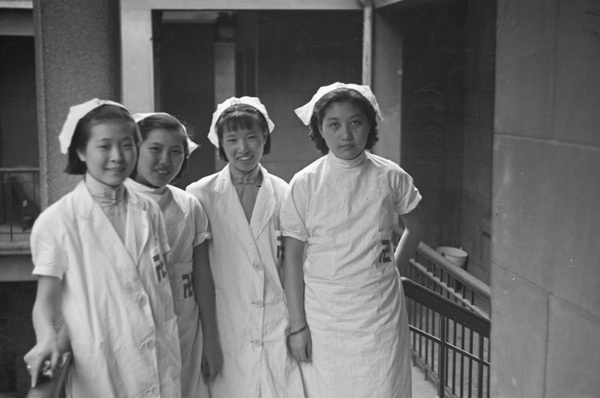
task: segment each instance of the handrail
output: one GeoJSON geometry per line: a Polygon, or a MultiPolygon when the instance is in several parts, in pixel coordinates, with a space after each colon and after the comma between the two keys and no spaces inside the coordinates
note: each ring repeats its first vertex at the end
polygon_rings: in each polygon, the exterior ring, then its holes
{"type": "Polygon", "coordinates": [[[3,172],[15,173],[24,172],[39,172],[41,168],[37,167],[0,167],[0,173],[3,172]]]}
{"type": "Polygon", "coordinates": [[[488,310],[491,294],[489,286],[448,260],[424,243],[420,243],[402,280],[408,308],[414,363],[425,372],[426,378],[437,384],[439,397],[490,397],[490,335],[491,323],[488,310]],[[475,304],[476,299],[482,304],[483,308],[475,304]]]}
{"type": "Polygon", "coordinates": [[[470,289],[488,300],[491,298],[491,290],[489,286],[466,271],[451,262],[423,242],[418,245],[418,250],[423,256],[436,263],[448,273],[450,274],[470,289]]]}
{"type": "MultiPolygon", "coordinates": [[[[40,196],[39,167],[0,167],[0,245],[4,249],[8,244],[9,250],[14,251],[13,245],[22,245],[22,242],[28,240],[29,231],[40,212],[40,196]]],[[[2,252],[6,255],[6,250],[2,252]]]]}
{"type": "Polygon", "coordinates": [[[491,324],[490,320],[472,311],[465,308],[409,279],[401,277],[405,296],[424,305],[429,308],[432,308],[447,318],[459,323],[485,337],[490,337],[491,324]]]}
{"type": "MultiPolygon", "coordinates": [[[[435,276],[433,272],[428,270],[425,266],[421,264],[414,259],[410,259],[410,265],[416,270],[427,276],[428,281],[438,286],[442,291],[446,291],[450,295],[458,302],[460,302],[465,306],[476,312],[485,318],[489,318],[489,314],[473,302],[472,297],[470,298],[459,291],[456,290],[446,282],[435,276]]],[[[462,283],[460,280],[452,275],[455,281],[462,283]]],[[[467,292],[469,288],[465,285],[467,292]]],[[[433,286],[429,286],[431,290],[433,286]]],[[[489,298],[485,299],[489,302],[489,298]]],[[[470,293],[473,293],[472,289],[470,293]]]]}
{"type": "MultiPolygon", "coordinates": [[[[489,301],[491,298],[491,290],[489,286],[466,271],[448,260],[425,243],[424,242],[420,242],[417,249],[417,252],[429,260],[435,263],[446,272],[466,286],[472,291],[478,294],[485,299],[489,301]]],[[[399,237],[404,233],[404,228],[394,223],[393,226],[394,233],[399,237]]]]}

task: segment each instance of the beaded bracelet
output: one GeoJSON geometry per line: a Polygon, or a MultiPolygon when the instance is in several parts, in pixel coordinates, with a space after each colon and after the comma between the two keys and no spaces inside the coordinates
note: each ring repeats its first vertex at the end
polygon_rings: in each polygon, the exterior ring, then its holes
{"type": "Polygon", "coordinates": [[[290,332],[288,336],[291,336],[299,333],[303,331],[308,328],[308,326],[306,323],[303,327],[293,332],[290,332]]]}

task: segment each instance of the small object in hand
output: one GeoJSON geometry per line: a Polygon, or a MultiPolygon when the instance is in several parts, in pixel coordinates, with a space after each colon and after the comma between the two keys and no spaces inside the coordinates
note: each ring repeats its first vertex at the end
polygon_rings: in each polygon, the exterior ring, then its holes
{"type": "Polygon", "coordinates": [[[30,365],[27,365],[26,368],[29,372],[32,368],[30,365]]]}
{"type": "Polygon", "coordinates": [[[52,378],[53,374],[52,370],[51,369],[51,361],[47,360],[46,360],[42,369],[42,375],[47,377],[52,378]]]}

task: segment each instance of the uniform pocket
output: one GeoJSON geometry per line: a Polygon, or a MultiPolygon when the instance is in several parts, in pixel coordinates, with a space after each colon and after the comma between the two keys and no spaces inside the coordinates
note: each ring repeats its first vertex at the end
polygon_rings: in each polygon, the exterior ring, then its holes
{"type": "Polygon", "coordinates": [[[331,279],[334,273],[335,267],[335,249],[333,243],[329,237],[309,237],[308,240],[307,256],[304,265],[305,276],[320,279],[331,279]]]}

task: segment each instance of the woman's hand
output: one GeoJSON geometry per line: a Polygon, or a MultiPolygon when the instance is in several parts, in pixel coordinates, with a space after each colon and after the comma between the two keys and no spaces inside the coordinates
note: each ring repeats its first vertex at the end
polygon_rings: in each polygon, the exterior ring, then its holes
{"type": "Polygon", "coordinates": [[[65,349],[69,346],[67,335],[67,331],[59,317],[60,313],[60,305],[61,281],[58,277],[40,276],[38,282],[36,301],[33,310],[33,323],[37,339],[37,343],[24,357],[28,370],[32,377],[32,387],[35,387],[39,381],[40,375],[52,377],[58,366],[61,359],[61,349],[65,349]]]}
{"type": "Polygon", "coordinates": [[[31,375],[31,388],[35,387],[39,383],[40,376],[44,376],[52,378],[53,375],[59,365],[61,357],[58,339],[54,337],[50,337],[41,341],[40,341],[27,353],[24,358],[28,370],[31,375]]]}
{"type": "Polygon", "coordinates": [[[204,338],[201,368],[203,377],[205,384],[207,384],[213,381],[221,371],[223,364],[223,356],[221,347],[218,338],[204,338]]]}
{"type": "Polygon", "coordinates": [[[309,328],[305,327],[303,330],[293,333],[288,336],[288,346],[291,356],[296,360],[300,362],[311,362],[312,352],[312,340],[309,328]]]}

